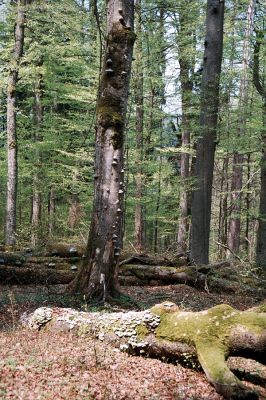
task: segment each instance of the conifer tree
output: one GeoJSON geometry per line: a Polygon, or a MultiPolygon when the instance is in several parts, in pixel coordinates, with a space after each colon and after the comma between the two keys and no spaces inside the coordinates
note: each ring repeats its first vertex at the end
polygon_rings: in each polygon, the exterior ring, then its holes
{"type": "Polygon", "coordinates": [[[207,7],[205,47],[201,88],[201,99],[200,130],[197,145],[195,173],[198,180],[196,189],[193,194],[192,207],[192,226],[191,249],[191,257],[194,262],[199,263],[208,264],[209,260],[209,243],[211,212],[211,202],[214,160],[215,150],[217,137],[216,136],[218,111],[219,97],[219,83],[221,68],[223,44],[224,1],[214,0],[208,0],[207,7]]]}

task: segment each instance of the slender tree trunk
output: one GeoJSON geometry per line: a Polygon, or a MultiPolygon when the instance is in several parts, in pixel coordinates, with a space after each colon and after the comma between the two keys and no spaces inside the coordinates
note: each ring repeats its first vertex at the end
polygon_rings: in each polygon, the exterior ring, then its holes
{"type": "MultiPolygon", "coordinates": [[[[41,155],[38,149],[35,149],[35,155],[36,159],[35,168],[33,179],[33,189],[32,204],[31,233],[31,242],[32,246],[37,246],[39,242],[41,230],[41,181],[40,177],[41,159],[41,155]]],[[[35,91],[35,108],[36,126],[36,130],[34,140],[37,145],[41,138],[40,130],[42,122],[43,116],[43,107],[41,102],[42,90],[42,78],[39,74],[35,91]]],[[[41,61],[38,66],[42,65],[41,61]]]]}
{"type": "Polygon", "coordinates": [[[266,271],[266,98],[265,96],[263,107],[263,117],[262,140],[262,146],[261,169],[260,185],[261,189],[260,192],[259,221],[257,238],[256,259],[257,266],[262,268],[266,271]]]}
{"type": "Polygon", "coordinates": [[[78,225],[80,221],[82,214],[82,210],[80,202],[79,189],[79,163],[77,163],[77,167],[74,171],[72,180],[71,201],[69,209],[68,220],[68,226],[72,232],[70,233],[74,233],[74,230],[78,225]]]}
{"type": "Polygon", "coordinates": [[[219,99],[219,81],[221,68],[223,44],[224,1],[214,0],[208,0],[207,5],[206,33],[201,95],[200,137],[197,142],[196,163],[195,170],[198,181],[198,186],[193,195],[192,204],[192,223],[191,254],[192,260],[198,263],[208,264],[209,260],[209,243],[211,208],[211,202],[214,159],[216,143],[217,118],[219,99]]]}
{"type": "Polygon", "coordinates": [[[34,176],[33,184],[34,188],[34,190],[32,200],[32,213],[31,226],[32,230],[31,235],[31,242],[32,246],[36,246],[39,244],[41,229],[41,194],[37,188],[39,188],[40,182],[37,176],[34,176]]]}
{"type": "Polygon", "coordinates": [[[48,233],[49,237],[52,237],[54,233],[55,217],[55,191],[53,187],[51,187],[49,192],[48,199],[48,233]]]}
{"type": "MultiPolygon", "coordinates": [[[[233,159],[233,170],[231,186],[231,212],[232,214],[229,222],[228,241],[228,258],[232,258],[234,254],[238,255],[240,247],[241,221],[242,184],[243,184],[243,165],[244,158],[242,154],[235,151],[233,159]]],[[[256,0],[250,0],[247,15],[247,23],[243,45],[242,75],[240,84],[239,101],[239,106],[238,133],[239,139],[245,135],[246,117],[246,111],[248,96],[248,72],[250,56],[250,40],[253,29],[253,23],[255,6],[256,0]]]]}
{"type": "Polygon", "coordinates": [[[7,158],[8,162],[7,179],[7,192],[6,215],[6,245],[15,245],[16,239],[16,211],[17,189],[17,143],[16,120],[16,86],[18,78],[19,64],[23,52],[24,38],[24,29],[26,16],[25,7],[27,0],[17,0],[17,14],[15,30],[15,43],[13,51],[12,59],[10,63],[10,67],[7,88],[7,158]]]}
{"type": "MultiPolygon", "coordinates": [[[[221,183],[220,189],[221,193],[219,205],[219,214],[218,237],[218,242],[222,244],[222,245],[226,245],[227,237],[227,219],[228,197],[228,164],[229,160],[227,155],[226,155],[223,160],[221,183]]],[[[224,254],[224,247],[220,245],[219,250],[219,258],[223,260],[224,254]]]]}
{"type": "Polygon", "coordinates": [[[122,245],[122,236],[124,180],[123,155],[124,127],[131,69],[133,47],[135,36],[133,29],[134,7],[134,0],[108,0],[107,5],[107,35],[104,61],[97,103],[96,122],[96,143],[94,200],[86,258],[80,271],[69,287],[69,291],[86,293],[89,299],[104,301],[108,295],[116,295],[118,291],[117,264],[122,245]]]}
{"type": "Polygon", "coordinates": [[[251,189],[250,185],[250,181],[251,165],[250,166],[251,161],[251,157],[250,152],[247,156],[247,184],[246,203],[246,217],[245,236],[245,247],[247,255],[250,256],[251,252],[250,245],[250,214],[251,200],[250,189],[251,189]]]}
{"type": "Polygon", "coordinates": [[[190,194],[187,185],[190,174],[189,168],[190,160],[189,149],[190,151],[191,120],[192,93],[193,85],[191,80],[190,73],[194,71],[194,57],[192,57],[188,50],[188,45],[192,55],[194,52],[193,34],[190,27],[191,17],[186,13],[186,9],[180,12],[180,35],[185,41],[185,44],[179,46],[179,55],[180,74],[181,88],[182,110],[182,144],[183,150],[181,154],[180,167],[180,175],[182,179],[182,184],[184,185],[180,194],[180,216],[178,230],[178,235],[177,239],[178,243],[185,252],[187,250],[188,228],[189,204],[189,196],[190,194]],[[187,35],[189,39],[184,39],[187,35]],[[183,151],[187,148],[188,152],[183,151]]]}
{"type": "MultiPolygon", "coordinates": [[[[154,240],[153,244],[154,252],[158,252],[158,245],[159,223],[159,211],[161,204],[162,182],[162,166],[163,158],[161,152],[158,158],[159,162],[158,175],[157,192],[157,196],[155,209],[154,230],[154,240]]],[[[160,80],[158,83],[157,90],[159,95],[158,99],[160,103],[160,110],[162,113],[162,106],[165,101],[165,97],[164,92],[165,86],[163,78],[165,71],[165,56],[164,56],[159,68],[158,73],[159,78],[160,76],[160,80]]],[[[164,50],[163,49],[165,33],[164,19],[165,13],[165,9],[163,5],[160,10],[159,20],[159,24],[158,28],[160,33],[159,34],[161,50],[163,54],[164,50]]],[[[163,117],[161,117],[156,125],[160,130],[160,148],[164,147],[163,146],[163,117]]],[[[163,243],[161,239],[161,246],[163,246],[163,243]]]]}
{"type": "Polygon", "coordinates": [[[142,60],[143,56],[142,45],[142,36],[141,32],[142,28],[141,21],[141,0],[136,0],[135,4],[136,16],[136,30],[139,34],[136,44],[135,80],[136,114],[136,165],[137,170],[135,179],[136,183],[136,187],[135,196],[136,200],[135,211],[135,247],[138,252],[141,252],[145,249],[144,238],[145,229],[144,224],[144,216],[143,193],[144,189],[143,174],[143,120],[144,116],[143,101],[143,64],[142,60]]]}
{"type": "MultiPolygon", "coordinates": [[[[219,247],[219,259],[224,259],[226,256],[226,252],[228,233],[228,217],[229,211],[228,207],[229,191],[229,155],[230,154],[226,153],[223,159],[223,168],[221,184],[220,209],[219,219],[218,236],[218,242],[222,244],[219,247]]],[[[229,80],[226,93],[225,102],[224,106],[226,111],[225,113],[226,131],[226,139],[229,140],[229,136],[232,129],[232,104],[231,95],[233,88],[233,75],[229,80]]],[[[230,26],[232,26],[232,32],[230,33],[231,39],[230,45],[232,50],[231,51],[230,62],[228,68],[230,70],[234,68],[234,60],[236,48],[236,42],[235,38],[236,34],[236,30],[235,21],[237,16],[238,10],[238,4],[234,2],[230,22],[230,26]]]]}
{"type": "MultiPolygon", "coordinates": [[[[147,130],[147,134],[144,139],[145,154],[143,155],[144,161],[144,166],[148,165],[152,160],[153,149],[152,144],[152,135],[155,130],[155,122],[154,124],[155,116],[155,90],[153,86],[153,82],[150,80],[150,86],[151,86],[149,94],[149,108],[150,110],[148,114],[146,132],[147,130]]],[[[154,224],[149,223],[149,219],[145,225],[145,231],[146,243],[147,247],[152,248],[154,241],[154,224]]],[[[151,176],[149,172],[147,174],[145,170],[144,183],[145,188],[149,187],[150,182],[151,180],[151,176]]],[[[146,191],[147,193],[147,188],[146,191]]]]}
{"type": "Polygon", "coordinates": [[[155,211],[154,231],[154,252],[157,252],[158,250],[158,240],[159,220],[159,212],[161,200],[161,181],[162,161],[162,155],[160,155],[159,158],[159,163],[158,180],[157,193],[157,197],[155,211]]]}
{"type": "Polygon", "coordinates": [[[80,220],[81,214],[81,207],[79,198],[79,194],[75,192],[74,191],[71,195],[71,204],[69,209],[68,224],[69,227],[72,231],[77,227],[80,220]]]}
{"type": "Polygon", "coordinates": [[[234,152],[233,159],[233,165],[231,185],[231,200],[230,213],[231,215],[229,223],[228,238],[228,246],[230,250],[228,250],[228,258],[232,258],[234,254],[238,254],[240,245],[240,237],[241,223],[240,219],[241,207],[241,199],[242,195],[241,193],[243,181],[243,166],[242,166],[244,158],[243,155],[238,153],[239,152],[234,152]]]}

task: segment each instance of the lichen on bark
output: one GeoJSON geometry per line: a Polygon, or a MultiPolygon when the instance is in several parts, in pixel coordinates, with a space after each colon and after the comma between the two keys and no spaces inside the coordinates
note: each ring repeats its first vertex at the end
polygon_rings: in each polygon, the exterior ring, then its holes
{"type": "MultiPolygon", "coordinates": [[[[266,313],[249,310],[241,312],[225,304],[216,306],[208,310],[196,312],[181,311],[175,303],[165,302],[155,306],[148,310],[139,312],[134,311],[114,313],[88,313],[67,309],[42,309],[38,309],[23,322],[32,328],[39,329],[44,327],[48,330],[65,331],[76,331],[79,335],[93,336],[131,354],[144,355],[171,360],[197,359],[211,384],[216,388],[217,392],[229,399],[258,399],[258,395],[246,386],[231,372],[226,363],[226,359],[231,355],[252,358],[265,364],[266,354],[266,313]]],[[[194,362],[190,364],[193,368],[198,364],[194,362]]]]}

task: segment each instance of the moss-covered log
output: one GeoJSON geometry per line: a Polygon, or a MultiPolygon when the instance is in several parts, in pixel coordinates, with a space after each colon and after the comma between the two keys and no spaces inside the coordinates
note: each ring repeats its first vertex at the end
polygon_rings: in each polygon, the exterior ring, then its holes
{"type": "MultiPolygon", "coordinates": [[[[180,268],[160,266],[140,265],[121,265],[119,272],[119,283],[123,286],[143,286],[147,285],[152,286],[159,286],[173,284],[184,284],[201,289],[229,293],[248,293],[263,296],[266,290],[261,287],[255,289],[249,286],[240,284],[239,279],[231,273],[230,280],[225,273],[223,278],[224,271],[219,271],[212,270],[211,266],[198,267],[192,266],[178,267],[180,268]]],[[[25,263],[21,266],[5,265],[0,265],[0,282],[3,284],[19,283],[24,284],[67,284],[71,282],[80,268],[82,259],[75,257],[69,258],[47,257],[29,257],[25,263]]]]}
{"type": "Polygon", "coordinates": [[[26,253],[24,252],[0,252],[0,265],[16,265],[18,266],[24,264],[26,260],[26,253]]]}
{"type": "MultiPolygon", "coordinates": [[[[69,272],[79,270],[81,263],[81,259],[77,258],[66,259],[55,257],[30,257],[20,266],[14,265],[0,266],[0,282],[5,283],[18,282],[25,283],[34,283],[65,284],[71,282],[75,275],[69,272]]],[[[207,267],[197,268],[193,266],[180,268],[160,266],[140,265],[121,265],[119,273],[119,281],[122,286],[134,285],[138,285],[142,286],[147,285],[162,285],[182,283],[201,288],[206,287],[207,281],[211,279],[206,275],[211,270],[207,267]]],[[[227,286],[220,283],[221,288],[225,287],[227,292],[235,291],[235,287],[229,282],[227,286]]]]}
{"type": "Polygon", "coordinates": [[[152,265],[156,266],[157,265],[170,266],[174,267],[183,266],[187,264],[188,262],[188,258],[187,254],[183,253],[176,254],[174,257],[169,258],[157,255],[145,254],[127,254],[122,252],[120,259],[121,260],[119,264],[121,266],[125,264],[135,264],[152,265]]]}
{"type": "Polygon", "coordinates": [[[86,246],[69,244],[63,243],[51,243],[46,246],[45,256],[55,256],[67,258],[68,257],[83,257],[86,251],[86,246]]]}
{"type": "Polygon", "coordinates": [[[125,285],[129,284],[134,285],[134,284],[141,285],[153,285],[181,283],[185,283],[189,285],[203,287],[206,281],[206,275],[201,272],[195,267],[183,267],[177,268],[173,267],[146,265],[140,265],[131,264],[127,265],[121,265],[119,272],[119,277],[120,283],[125,285]],[[135,276],[136,280],[133,280],[135,276]]]}
{"type": "Polygon", "coordinates": [[[67,284],[72,281],[75,275],[76,270],[71,270],[71,266],[69,265],[67,270],[62,270],[51,268],[38,268],[35,266],[26,267],[6,266],[0,266],[0,284],[42,284],[46,285],[61,284],[67,284]]]}
{"type": "Polygon", "coordinates": [[[180,310],[174,303],[165,302],[155,306],[148,310],[140,312],[131,311],[126,313],[92,313],[80,312],[70,309],[58,309],[42,308],[38,309],[32,314],[22,319],[23,324],[35,329],[45,328],[49,331],[69,331],[86,336],[92,336],[131,354],[151,356],[170,360],[182,360],[192,361],[190,365],[195,366],[196,359],[200,364],[210,382],[226,399],[258,399],[258,395],[253,391],[245,386],[230,370],[225,361],[230,355],[251,358],[263,363],[266,359],[266,314],[264,308],[241,312],[227,305],[223,304],[201,312],[188,312],[180,310]]]}

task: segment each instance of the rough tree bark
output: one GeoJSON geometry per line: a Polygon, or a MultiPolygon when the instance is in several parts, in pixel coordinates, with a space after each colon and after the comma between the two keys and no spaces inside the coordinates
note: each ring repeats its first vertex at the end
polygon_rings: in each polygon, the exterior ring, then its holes
{"type": "Polygon", "coordinates": [[[143,173],[143,146],[144,142],[143,137],[143,120],[144,116],[143,99],[143,60],[142,39],[141,0],[136,0],[135,4],[136,16],[136,31],[139,35],[136,42],[135,51],[136,56],[135,69],[135,85],[136,111],[136,177],[136,188],[135,195],[136,199],[135,212],[135,249],[140,253],[145,249],[144,240],[145,233],[144,220],[144,215],[143,194],[144,190],[143,173]]]}
{"type": "MultiPolygon", "coordinates": [[[[162,60],[160,64],[160,69],[157,65],[158,71],[158,75],[160,78],[160,82],[158,85],[156,84],[159,103],[160,110],[162,110],[162,107],[165,102],[165,83],[163,78],[165,74],[166,63],[165,52],[163,46],[165,43],[165,25],[164,21],[165,17],[165,7],[162,5],[159,12],[159,19],[158,23],[159,39],[161,48],[162,56],[162,60]]],[[[159,152],[158,161],[158,171],[157,186],[157,190],[154,214],[155,212],[154,221],[153,244],[153,249],[154,253],[158,252],[159,248],[158,238],[160,237],[159,232],[159,221],[160,223],[159,215],[159,211],[161,206],[162,182],[162,169],[163,159],[162,154],[163,153],[159,152]]],[[[160,130],[160,147],[162,147],[163,135],[163,119],[161,116],[158,121],[158,127],[160,130]]],[[[161,246],[162,249],[162,243],[161,246]]]]}
{"type": "Polygon", "coordinates": [[[218,392],[228,399],[258,399],[258,395],[246,386],[231,372],[226,363],[226,359],[230,356],[238,356],[254,359],[265,364],[266,354],[266,318],[265,307],[240,312],[228,305],[222,304],[201,312],[186,312],[179,309],[174,303],[165,302],[154,306],[149,310],[138,312],[132,311],[125,313],[111,313],[107,314],[78,312],[70,309],[63,309],[39,308],[31,315],[23,317],[23,324],[34,329],[46,328],[48,332],[55,331],[76,332],[81,335],[95,337],[128,353],[167,359],[171,361],[192,359],[192,366],[200,364],[210,382],[218,392]]]}
{"type": "Polygon", "coordinates": [[[257,266],[258,266],[266,270],[266,90],[264,85],[263,87],[263,78],[260,74],[259,68],[260,54],[260,49],[264,36],[263,31],[256,31],[256,41],[254,47],[253,77],[253,82],[259,94],[261,95],[263,103],[262,110],[263,116],[263,120],[261,136],[262,153],[261,162],[261,176],[260,180],[261,184],[260,196],[259,215],[259,222],[257,238],[256,258],[257,266]]]}
{"type": "Polygon", "coordinates": [[[198,179],[197,188],[193,194],[192,207],[191,257],[196,263],[208,264],[209,260],[209,238],[210,230],[211,202],[214,159],[216,143],[217,116],[218,112],[219,96],[219,81],[221,68],[223,44],[224,1],[216,0],[208,0],[207,5],[206,32],[202,82],[201,91],[201,103],[200,126],[199,138],[197,144],[195,174],[198,179]]]}
{"type": "Polygon", "coordinates": [[[87,250],[87,255],[81,270],[67,290],[86,293],[87,297],[102,301],[109,295],[116,295],[119,291],[116,268],[122,245],[122,226],[124,183],[123,154],[124,126],[132,59],[133,45],[136,37],[133,30],[134,4],[133,0],[108,0],[107,5],[107,35],[105,53],[97,102],[96,119],[96,140],[94,200],[87,250]]]}
{"type": "Polygon", "coordinates": [[[177,239],[178,243],[185,252],[187,249],[188,231],[189,203],[189,196],[188,181],[190,174],[189,166],[190,162],[190,156],[189,152],[190,148],[191,122],[191,118],[192,114],[191,110],[192,104],[192,95],[193,83],[190,76],[194,69],[194,64],[195,64],[193,55],[195,50],[194,47],[194,33],[191,29],[191,15],[188,14],[186,9],[181,8],[180,15],[180,40],[179,53],[180,75],[181,88],[182,110],[182,144],[183,150],[181,154],[180,167],[180,174],[183,186],[180,195],[180,216],[178,228],[178,235],[177,239]]]}
{"type": "MultiPolygon", "coordinates": [[[[41,181],[40,176],[41,158],[41,154],[37,148],[35,151],[35,169],[33,179],[32,209],[31,224],[31,243],[34,247],[38,245],[40,237],[41,229],[41,181]]],[[[37,146],[41,139],[41,135],[40,131],[43,118],[43,108],[41,100],[42,96],[42,75],[38,74],[36,82],[36,86],[34,95],[35,99],[35,108],[36,130],[33,139],[37,146]]],[[[37,64],[37,68],[42,67],[42,59],[37,64]]]]}
{"type": "Polygon", "coordinates": [[[7,159],[8,163],[7,170],[7,189],[6,212],[6,223],[5,240],[7,245],[13,246],[16,241],[16,211],[17,189],[17,144],[16,121],[16,85],[18,80],[19,64],[23,53],[24,37],[24,31],[26,16],[25,5],[27,4],[27,0],[17,0],[17,14],[15,28],[15,43],[9,69],[9,74],[7,86],[7,159]]]}
{"type": "MultiPolygon", "coordinates": [[[[238,255],[240,246],[241,220],[242,183],[243,181],[243,167],[244,155],[236,151],[233,157],[233,169],[231,185],[231,208],[230,206],[231,216],[229,221],[228,238],[228,258],[232,258],[234,254],[238,255]]],[[[255,7],[256,1],[254,0],[250,0],[247,12],[247,23],[243,45],[242,72],[239,95],[239,117],[237,122],[238,126],[238,135],[240,140],[245,134],[247,115],[246,117],[248,96],[248,86],[249,82],[248,77],[248,73],[250,57],[250,40],[252,33],[255,7]]]]}

